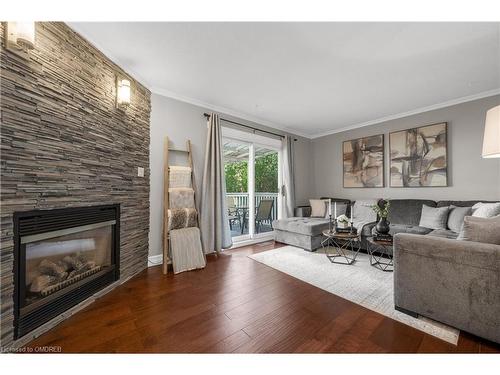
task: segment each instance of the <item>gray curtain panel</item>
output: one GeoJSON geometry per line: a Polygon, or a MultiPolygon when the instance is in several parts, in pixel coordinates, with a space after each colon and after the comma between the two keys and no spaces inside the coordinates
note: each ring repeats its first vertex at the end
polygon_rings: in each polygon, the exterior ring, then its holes
{"type": "Polygon", "coordinates": [[[293,146],[294,144],[293,137],[285,136],[282,141],[282,148],[283,162],[282,166],[283,170],[283,185],[281,189],[282,198],[282,218],[294,217],[295,199],[294,168],[293,146]]]}
{"type": "Polygon", "coordinates": [[[232,246],[232,240],[230,231],[225,197],[226,193],[223,158],[222,132],[219,117],[218,115],[212,113],[208,123],[208,128],[206,148],[203,181],[201,195],[200,224],[203,249],[205,254],[222,251],[221,250],[232,246]]]}

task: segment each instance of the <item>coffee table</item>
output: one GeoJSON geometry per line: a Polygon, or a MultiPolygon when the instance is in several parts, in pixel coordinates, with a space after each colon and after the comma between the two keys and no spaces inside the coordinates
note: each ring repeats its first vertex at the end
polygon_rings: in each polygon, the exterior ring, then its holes
{"type": "Polygon", "coordinates": [[[385,272],[393,272],[394,267],[393,264],[393,241],[380,241],[376,240],[372,237],[368,237],[367,242],[368,252],[370,256],[370,264],[375,267],[385,272]]]}
{"type": "Polygon", "coordinates": [[[339,233],[328,230],[321,232],[325,238],[321,243],[327,257],[332,263],[350,265],[355,262],[361,248],[361,242],[358,234],[344,233],[339,233]],[[333,249],[333,253],[329,253],[329,249],[333,249]]]}

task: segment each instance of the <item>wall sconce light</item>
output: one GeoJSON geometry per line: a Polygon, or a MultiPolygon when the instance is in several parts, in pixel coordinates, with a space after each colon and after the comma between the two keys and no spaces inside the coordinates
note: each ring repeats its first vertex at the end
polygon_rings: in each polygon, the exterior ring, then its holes
{"type": "Polygon", "coordinates": [[[117,99],[116,97],[117,108],[125,108],[130,104],[131,92],[131,88],[130,81],[126,79],[117,79],[117,99]]]}
{"type": "Polygon", "coordinates": [[[28,54],[28,51],[34,49],[35,45],[35,22],[6,22],[6,29],[5,36],[6,42],[5,44],[8,49],[14,52],[27,58],[28,54]]]}

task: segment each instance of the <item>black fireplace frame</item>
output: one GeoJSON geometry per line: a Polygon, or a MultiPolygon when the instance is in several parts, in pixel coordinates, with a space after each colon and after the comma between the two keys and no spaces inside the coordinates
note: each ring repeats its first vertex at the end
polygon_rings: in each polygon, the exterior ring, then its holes
{"type": "Polygon", "coordinates": [[[18,339],[96,293],[120,278],[120,204],[78,207],[70,207],[58,209],[36,210],[17,212],[13,214],[14,235],[14,339],[18,339]],[[109,270],[76,288],[68,288],[69,290],[61,293],[48,304],[44,305],[24,313],[22,304],[25,294],[25,245],[21,245],[21,237],[34,234],[40,234],[73,227],[98,223],[115,219],[112,232],[111,266],[109,270]]]}

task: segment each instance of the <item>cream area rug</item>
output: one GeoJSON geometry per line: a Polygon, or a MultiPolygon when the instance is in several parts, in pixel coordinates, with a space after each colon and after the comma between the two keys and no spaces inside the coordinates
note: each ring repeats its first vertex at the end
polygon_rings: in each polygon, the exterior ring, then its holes
{"type": "Polygon", "coordinates": [[[250,255],[250,258],[294,277],[336,295],[410,326],[448,342],[456,345],[459,337],[459,330],[423,317],[415,318],[394,309],[393,288],[393,272],[384,272],[370,265],[369,256],[360,252],[356,261],[353,265],[333,264],[327,258],[323,250],[319,249],[315,252],[310,252],[291,246],[286,246],[272,250],[250,255]]]}

